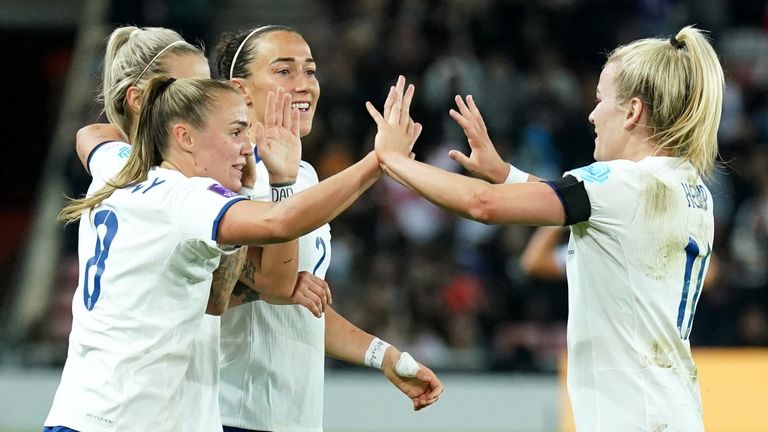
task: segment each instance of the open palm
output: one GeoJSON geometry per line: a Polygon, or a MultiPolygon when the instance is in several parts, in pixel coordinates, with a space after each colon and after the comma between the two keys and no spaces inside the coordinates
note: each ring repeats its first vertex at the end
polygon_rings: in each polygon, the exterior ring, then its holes
{"type": "Polygon", "coordinates": [[[277,93],[269,92],[267,97],[264,123],[254,125],[256,141],[260,158],[264,161],[266,167],[270,174],[270,180],[273,184],[277,178],[279,183],[289,179],[295,180],[301,158],[301,143],[299,130],[300,122],[298,109],[291,109],[292,95],[286,94],[284,88],[279,88],[277,93]]]}

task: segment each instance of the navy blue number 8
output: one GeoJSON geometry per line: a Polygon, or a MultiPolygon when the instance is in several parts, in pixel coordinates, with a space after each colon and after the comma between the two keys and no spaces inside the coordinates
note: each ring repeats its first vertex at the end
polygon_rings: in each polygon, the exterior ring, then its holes
{"type": "Polygon", "coordinates": [[[325,259],[326,255],[326,246],[324,241],[319,235],[316,239],[316,248],[322,250],[322,255],[315,266],[312,273],[316,275],[317,271],[325,259]]]}
{"type": "Polygon", "coordinates": [[[93,309],[99,297],[101,286],[100,287],[101,277],[105,268],[105,262],[108,257],[110,246],[118,228],[118,223],[116,215],[110,210],[103,210],[96,213],[94,217],[94,224],[96,228],[97,238],[94,256],[89,259],[86,264],[84,278],[84,301],[86,309],[90,311],[93,309]],[[93,275],[93,288],[91,291],[89,275],[95,266],[95,272],[93,275]],[[102,225],[106,228],[105,232],[98,230],[102,225]]]}

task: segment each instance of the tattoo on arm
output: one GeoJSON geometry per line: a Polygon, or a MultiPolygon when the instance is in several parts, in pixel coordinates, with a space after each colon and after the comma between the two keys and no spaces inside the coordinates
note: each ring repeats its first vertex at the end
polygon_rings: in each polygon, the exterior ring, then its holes
{"type": "Polygon", "coordinates": [[[247,251],[247,247],[242,247],[240,250],[233,254],[222,257],[218,269],[214,271],[211,289],[211,297],[215,306],[219,306],[224,302],[228,300],[238,278],[243,265],[247,251]]]}
{"type": "Polygon", "coordinates": [[[244,265],[243,271],[242,273],[244,277],[254,284],[256,283],[255,281],[256,267],[252,264],[250,260],[246,259],[244,265]]]}
{"type": "Polygon", "coordinates": [[[241,304],[252,302],[260,299],[260,294],[256,291],[252,289],[244,283],[240,281],[237,281],[232,292],[232,296],[240,299],[241,304]]]}

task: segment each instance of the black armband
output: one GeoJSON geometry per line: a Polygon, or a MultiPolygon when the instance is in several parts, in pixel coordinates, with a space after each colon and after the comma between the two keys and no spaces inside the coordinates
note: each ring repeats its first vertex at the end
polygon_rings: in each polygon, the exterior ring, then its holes
{"type": "Polygon", "coordinates": [[[591,206],[589,198],[583,183],[570,174],[554,181],[542,181],[551,187],[556,193],[562,204],[566,216],[566,220],[563,226],[567,226],[586,221],[591,217],[591,206]]]}

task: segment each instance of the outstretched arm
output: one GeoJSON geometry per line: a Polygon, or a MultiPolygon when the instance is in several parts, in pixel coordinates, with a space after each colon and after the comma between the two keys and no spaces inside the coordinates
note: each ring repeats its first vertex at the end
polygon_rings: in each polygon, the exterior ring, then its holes
{"type": "MultiPolygon", "coordinates": [[[[425,366],[417,363],[418,369],[402,376],[398,374],[396,365],[401,358],[401,352],[395,347],[390,345],[386,349],[381,365],[381,369],[385,376],[401,391],[412,400],[414,410],[419,410],[435,403],[443,390],[442,384],[433,371],[425,366]]],[[[375,337],[354,326],[330,307],[326,309],[325,351],[328,356],[354,364],[364,365],[368,349],[375,337]]]]}
{"type": "MultiPolygon", "coordinates": [[[[557,195],[549,185],[536,181],[512,184],[492,185],[485,181],[449,172],[414,160],[405,155],[410,149],[405,147],[402,141],[382,141],[375,142],[376,153],[385,172],[399,182],[413,190],[437,205],[467,218],[487,223],[509,223],[539,225],[562,225],[565,221],[565,212],[557,195]]],[[[487,140],[487,133],[478,124],[483,118],[475,116],[473,122],[460,123],[469,137],[482,133],[487,140]]],[[[381,115],[369,105],[368,111],[377,123],[381,123],[381,115]]],[[[533,176],[527,176],[525,180],[539,180],[533,176]]],[[[476,142],[481,140],[472,138],[476,142]]]]}
{"type": "Polygon", "coordinates": [[[330,221],[349,206],[379,178],[381,174],[376,156],[371,153],[358,163],[304,191],[278,203],[271,203],[252,201],[243,201],[233,204],[226,212],[220,221],[217,240],[224,244],[262,244],[281,243],[297,238],[330,221]]]}
{"type": "Polygon", "coordinates": [[[542,182],[498,185],[493,185],[481,180],[468,177],[446,171],[391,152],[380,152],[379,158],[386,172],[399,182],[410,188],[438,206],[467,218],[490,224],[564,225],[565,221],[565,213],[557,195],[550,186],[542,182]]]}

